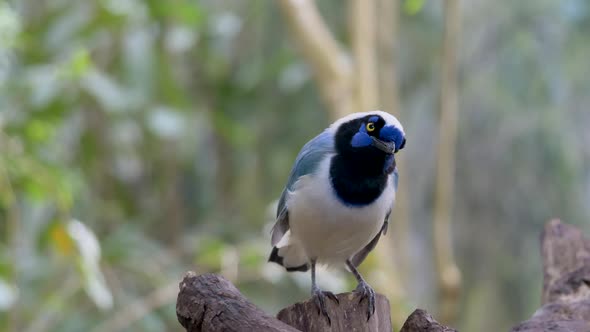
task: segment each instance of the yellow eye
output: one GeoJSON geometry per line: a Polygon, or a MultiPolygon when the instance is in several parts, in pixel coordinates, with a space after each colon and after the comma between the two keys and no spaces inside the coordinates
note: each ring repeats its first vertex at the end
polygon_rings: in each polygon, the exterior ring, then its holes
{"type": "Polygon", "coordinates": [[[369,132],[371,132],[375,130],[375,126],[374,123],[370,122],[366,125],[366,130],[369,132]]]}

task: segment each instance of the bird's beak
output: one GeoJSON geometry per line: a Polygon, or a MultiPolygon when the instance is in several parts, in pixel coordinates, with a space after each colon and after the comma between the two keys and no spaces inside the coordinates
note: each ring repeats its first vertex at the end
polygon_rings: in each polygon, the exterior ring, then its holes
{"type": "Polygon", "coordinates": [[[373,146],[387,154],[389,154],[393,155],[395,152],[395,142],[386,142],[378,139],[372,136],[371,135],[372,141],[372,146],[373,146]]]}

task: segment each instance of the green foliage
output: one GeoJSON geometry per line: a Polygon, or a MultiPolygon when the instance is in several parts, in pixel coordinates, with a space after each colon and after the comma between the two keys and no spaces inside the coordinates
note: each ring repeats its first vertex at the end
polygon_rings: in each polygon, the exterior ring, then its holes
{"type": "Polygon", "coordinates": [[[425,3],[425,0],[405,0],[403,8],[405,13],[409,15],[414,15],[421,11],[425,3]]]}

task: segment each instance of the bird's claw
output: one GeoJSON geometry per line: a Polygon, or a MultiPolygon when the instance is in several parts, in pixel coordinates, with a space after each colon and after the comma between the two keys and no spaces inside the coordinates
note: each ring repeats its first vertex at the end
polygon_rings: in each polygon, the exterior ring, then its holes
{"type": "Polygon", "coordinates": [[[367,309],[367,322],[375,312],[375,292],[366,282],[362,281],[358,285],[354,292],[358,294],[360,298],[358,303],[360,304],[362,301],[366,299],[368,304],[367,309]]]}
{"type": "Polygon", "coordinates": [[[322,314],[327,320],[329,326],[331,326],[331,320],[329,315],[327,311],[326,302],[326,297],[330,299],[339,304],[339,301],[335,295],[331,292],[327,291],[323,291],[318,288],[312,289],[312,297],[318,309],[318,314],[322,314]]]}
{"type": "Polygon", "coordinates": [[[327,291],[325,291],[323,292],[325,296],[326,296],[335,302],[339,305],[339,300],[334,293],[327,291]]]}

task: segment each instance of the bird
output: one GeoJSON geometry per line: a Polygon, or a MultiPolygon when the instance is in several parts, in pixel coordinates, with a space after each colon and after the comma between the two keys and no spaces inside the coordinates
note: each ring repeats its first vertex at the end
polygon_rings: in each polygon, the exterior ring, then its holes
{"type": "Polygon", "coordinates": [[[326,297],[338,303],[336,296],[332,292],[320,290],[316,282],[316,264],[332,267],[345,265],[355,277],[358,283],[354,292],[360,296],[359,303],[367,301],[367,321],[375,313],[375,292],[359,272],[357,268],[375,247],[381,236],[386,234],[398,184],[398,173],[395,156],[407,144],[403,127],[396,117],[383,111],[370,111],[350,114],[339,119],[303,146],[296,159],[278,203],[275,223],[271,231],[271,242],[272,248],[268,261],[281,265],[289,272],[311,270],[311,296],[320,313],[325,316],[330,326],[331,322],[326,306],[326,297]]]}

